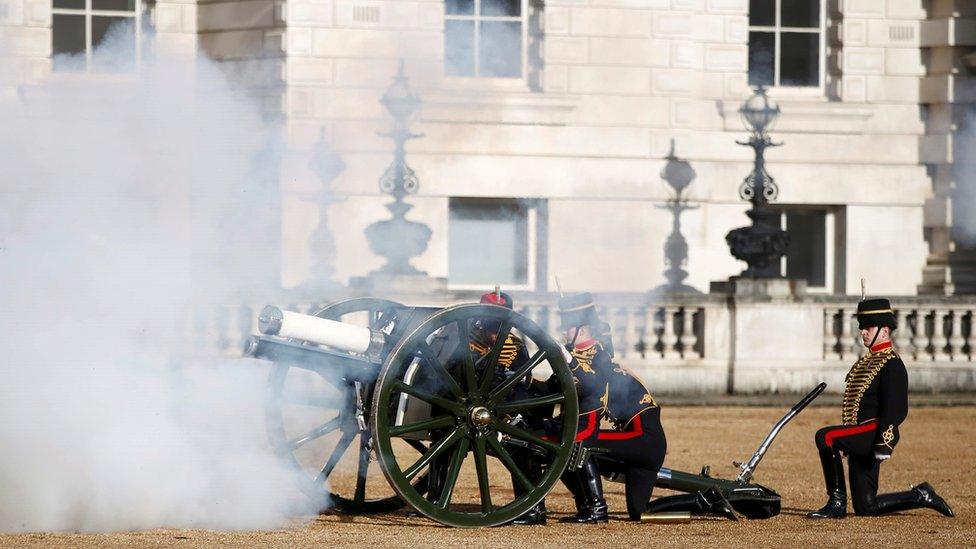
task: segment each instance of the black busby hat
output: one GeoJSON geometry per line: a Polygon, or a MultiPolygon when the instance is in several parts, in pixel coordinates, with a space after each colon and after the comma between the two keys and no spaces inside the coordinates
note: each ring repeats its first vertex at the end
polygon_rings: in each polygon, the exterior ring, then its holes
{"type": "Polygon", "coordinates": [[[496,291],[492,291],[482,295],[479,302],[482,304],[492,304],[505,307],[509,309],[513,309],[513,301],[510,295],[504,292],[496,291]]]}
{"type": "Polygon", "coordinates": [[[558,302],[561,324],[563,330],[573,327],[585,325],[595,325],[600,321],[591,294],[589,293],[579,293],[560,298],[558,302]]]}
{"type": "Polygon", "coordinates": [[[879,298],[875,299],[865,299],[858,303],[857,310],[858,329],[865,329],[871,327],[882,327],[886,326],[892,329],[896,329],[897,325],[895,316],[888,299],[879,298]]]}

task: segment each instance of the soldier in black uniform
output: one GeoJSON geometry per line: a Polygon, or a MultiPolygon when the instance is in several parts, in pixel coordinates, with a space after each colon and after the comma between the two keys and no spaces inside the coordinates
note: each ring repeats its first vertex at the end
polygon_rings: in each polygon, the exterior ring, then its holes
{"type": "Polygon", "coordinates": [[[559,303],[562,325],[574,360],[571,366],[579,384],[580,418],[578,441],[609,451],[590,459],[577,474],[567,473],[562,479],[575,497],[578,513],[560,522],[601,522],[606,520],[607,507],[602,492],[601,473],[615,473],[624,475],[628,517],[636,522],[656,503],[666,504],[668,510],[680,510],[703,513],[709,512],[735,519],[735,514],[727,500],[715,488],[703,493],[673,496],[649,502],[657,476],[663,464],[667,447],[666,437],[661,421],[661,409],[639,378],[613,362],[613,348],[609,326],[599,320],[591,295],[584,293],[562,298],[559,303]],[[604,416],[614,424],[614,430],[599,430],[599,423],[604,416]]]}
{"type": "Polygon", "coordinates": [[[856,515],[877,515],[917,508],[931,508],[951,518],[953,511],[928,483],[924,482],[908,491],[877,495],[880,463],[890,458],[899,438],[899,426],[908,414],[908,381],[905,365],[892,347],[891,332],[898,327],[888,299],[866,299],[857,304],[857,317],[862,341],[870,352],[858,360],[847,374],[842,413],[843,424],[822,428],[816,433],[815,440],[824,474],[828,500],[823,508],[808,514],[812,518],[841,518],[846,515],[847,499],[841,454],[847,454],[853,508],[856,515]]]}
{"type": "MultiPolygon", "coordinates": [[[[563,297],[559,302],[561,322],[573,360],[571,366],[579,388],[580,421],[577,439],[587,446],[595,446],[608,450],[607,457],[626,474],[625,487],[628,514],[631,519],[639,521],[649,500],[659,470],[663,463],[666,451],[666,437],[660,421],[660,408],[640,380],[613,362],[613,349],[608,326],[600,321],[590,294],[585,293],[563,297]],[[607,417],[617,427],[611,431],[599,430],[601,417],[607,417]]],[[[578,472],[568,472],[562,479],[573,495],[578,513],[560,522],[593,523],[607,521],[607,506],[603,495],[599,461],[592,456],[578,472]]]]}
{"type": "MultiPolygon", "coordinates": [[[[497,340],[500,320],[486,320],[476,321],[469,345],[471,351],[479,358],[488,354],[497,340]]],[[[529,358],[524,342],[518,335],[509,333],[498,357],[498,365],[503,367],[505,372],[515,369],[529,358]]],[[[510,448],[509,451],[515,461],[531,480],[536,481],[543,476],[542,464],[538,457],[529,450],[520,448],[510,448]]],[[[544,500],[511,523],[518,525],[545,525],[547,513],[544,500]]],[[[510,295],[497,289],[495,291],[483,294],[479,300],[480,304],[491,304],[513,309],[514,303],[510,295]]],[[[539,389],[538,385],[523,384],[516,385],[507,399],[511,400],[523,400],[537,395],[530,392],[534,389],[539,389]]],[[[517,498],[523,494],[523,486],[512,476],[513,489],[517,498]]],[[[530,430],[542,430],[534,425],[530,425],[530,430]]]]}

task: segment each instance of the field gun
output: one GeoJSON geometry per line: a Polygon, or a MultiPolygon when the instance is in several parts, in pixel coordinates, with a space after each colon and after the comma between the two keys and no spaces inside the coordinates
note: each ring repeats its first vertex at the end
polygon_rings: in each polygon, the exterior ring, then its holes
{"type": "MultiPolygon", "coordinates": [[[[258,317],[259,333],[245,342],[244,356],[272,361],[266,416],[269,437],[278,456],[301,473],[300,487],[306,494],[337,512],[355,514],[389,512],[407,505],[441,524],[459,527],[497,526],[517,518],[544,498],[570,464],[574,451],[578,409],[577,396],[566,349],[530,319],[507,308],[485,304],[465,304],[444,308],[408,306],[382,299],[358,298],[335,303],[307,316],[267,306],[258,317]],[[505,364],[501,352],[510,335],[525,347],[524,360],[505,364]],[[542,466],[534,473],[525,471],[515,455],[528,450],[542,466]],[[460,478],[477,482],[475,496],[455,490],[460,478]],[[548,380],[545,394],[526,392],[533,379],[548,380]],[[519,489],[499,488],[498,477],[509,478],[519,489]],[[535,427],[541,419],[548,423],[546,437],[535,427]],[[481,354],[474,352],[475,342],[488,343],[481,354]],[[356,474],[340,474],[340,461],[356,474]]],[[[736,480],[713,479],[705,467],[699,475],[662,468],[656,485],[690,493],[716,485],[741,513],[757,519],[779,513],[779,494],[751,481],[751,474],[787,418],[783,418],[736,480]]],[[[608,478],[620,480],[612,461],[598,456],[608,478]]],[[[791,418],[817,395],[809,396],[787,415],[791,418]]]]}
{"type": "Polygon", "coordinates": [[[281,458],[307,473],[301,486],[308,495],[346,513],[371,513],[393,510],[406,504],[440,523],[462,527],[494,526],[515,519],[544,498],[567,466],[576,433],[577,395],[564,349],[532,320],[501,306],[470,303],[446,308],[412,307],[381,299],[359,298],[333,304],[309,316],[268,307],[259,315],[259,334],[246,341],[244,355],[272,361],[267,419],[270,440],[281,458]],[[558,432],[544,438],[514,419],[557,406],[572,421],[558,422],[558,432]],[[535,478],[523,471],[512,457],[514,447],[503,442],[510,440],[532,445],[544,455],[543,473],[535,478]],[[478,485],[478,498],[467,502],[454,491],[469,453],[478,485]],[[521,488],[518,492],[491,490],[488,458],[493,457],[521,488]],[[519,338],[530,359],[507,369],[500,360],[502,348],[509,335],[519,338]],[[552,377],[550,394],[530,398],[512,397],[534,374],[552,377]],[[359,449],[351,454],[357,470],[354,482],[346,482],[332,474],[357,437],[359,449]],[[477,357],[471,350],[471,342],[482,337],[487,323],[493,325],[494,340],[486,354],[477,357]],[[436,490],[431,489],[429,470],[440,466],[436,490]],[[388,487],[368,472],[378,463],[388,487]]]}

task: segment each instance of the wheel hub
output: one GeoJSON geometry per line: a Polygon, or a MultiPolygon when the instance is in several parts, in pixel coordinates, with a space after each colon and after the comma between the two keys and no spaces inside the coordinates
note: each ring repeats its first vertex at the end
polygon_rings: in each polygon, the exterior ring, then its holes
{"type": "Polygon", "coordinates": [[[470,420],[475,427],[484,427],[490,424],[492,419],[491,413],[485,406],[478,406],[473,408],[470,414],[470,420]]]}

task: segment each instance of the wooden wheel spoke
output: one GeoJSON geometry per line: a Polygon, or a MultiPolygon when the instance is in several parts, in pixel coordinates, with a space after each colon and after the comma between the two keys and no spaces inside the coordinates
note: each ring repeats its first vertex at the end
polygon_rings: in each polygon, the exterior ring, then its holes
{"type": "Polygon", "coordinates": [[[517,401],[506,402],[495,407],[495,414],[506,414],[512,412],[516,412],[542,406],[564,402],[565,396],[559,392],[544,396],[517,401]]]}
{"type": "Polygon", "coordinates": [[[440,407],[459,417],[466,415],[466,410],[460,403],[448,399],[431,394],[416,387],[406,384],[398,380],[393,383],[393,389],[417,398],[432,405],[440,407]]]}
{"type": "Polygon", "coordinates": [[[479,387],[480,393],[486,393],[494,377],[500,355],[511,331],[512,327],[512,323],[506,320],[502,322],[498,330],[495,342],[489,352],[483,360],[484,364],[481,381],[479,387]]]}
{"type": "Polygon", "coordinates": [[[449,435],[443,438],[431,446],[425,454],[416,462],[407,469],[403,471],[404,476],[407,480],[411,480],[426,466],[433,460],[439,456],[457,442],[464,434],[462,428],[457,428],[449,435]]]}
{"type": "Polygon", "coordinates": [[[470,347],[470,337],[468,331],[468,324],[467,320],[459,320],[455,322],[458,333],[459,340],[457,352],[462,364],[462,370],[468,395],[470,395],[476,391],[477,387],[476,373],[475,368],[474,361],[470,347]]]}
{"type": "Polygon", "coordinates": [[[482,509],[483,514],[491,511],[493,507],[490,494],[489,479],[489,474],[487,466],[487,462],[486,441],[484,436],[480,436],[475,440],[474,457],[482,509]]]}
{"type": "Polygon", "coordinates": [[[330,457],[316,478],[316,482],[322,482],[328,479],[340,459],[347,449],[358,432],[354,431],[350,431],[343,434],[333,451],[330,457]]]}
{"type": "Polygon", "coordinates": [[[403,425],[391,427],[389,431],[390,436],[398,436],[423,430],[433,429],[449,427],[455,425],[456,417],[451,415],[440,415],[425,420],[403,425]]]}
{"type": "Polygon", "coordinates": [[[529,432],[517,427],[511,425],[504,421],[493,419],[492,426],[499,431],[515,438],[535,444],[553,452],[557,452],[560,448],[558,444],[543,439],[529,432]]]}
{"type": "Polygon", "coordinates": [[[493,390],[488,400],[489,406],[493,405],[502,399],[527,375],[547,358],[546,351],[539,350],[523,365],[516,370],[511,376],[493,390]]]}
{"type": "Polygon", "coordinates": [[[460,442],[452,454],[448,467],[444,481],[444,485],[435,505],[445,510],[449,506],[460,471],[469,449],[471,441],[467,438],[462,438],[460,442]]]}
{"type": "Polygon", "coordinates": [[[292,451],[311,441],[326,435],[334,431],[339,428],[341,419],[340,416],[336,416],[336,417],[308,432],[288,442],[289,448],[292,451]]]}
{"type": "Polygon", "coordinates": [[[360,504],[365,501],[365,491],[369,465],[370,461],[369,448],[367,444],[368,438],[365,433],[361,433],[360,439],[359,460],[357,475],[357,480],[354,495],[354,501],[360,504]]]}
{"type": "Polygon", "coordinates": [[[422,358],[445,384],[448,389],[455,397],[460,398],[463,394],[461,387],[436,356],[425,341],[421,341],[418,345],[418,349],[422,358]]]}
{"type": "Polygon", "coordinates": [[[535,489],[534,485],[518,466],[510,454],[498,440],[494,437],[488,437],[487,440],[488,445],[495,453],[503,464],[515,478],[518,483],[528,492],[530,492],[535,489]]]}

